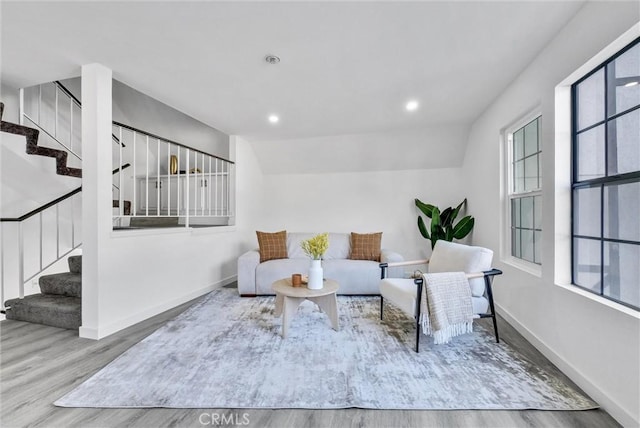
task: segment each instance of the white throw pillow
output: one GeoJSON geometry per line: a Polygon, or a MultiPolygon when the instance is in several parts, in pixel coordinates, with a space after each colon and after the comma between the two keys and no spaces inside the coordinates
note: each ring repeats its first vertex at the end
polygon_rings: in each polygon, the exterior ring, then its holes
{"type": "MultiPolygon", "coordinates": [[[[329,247],[324,256],[325,260],[334,259],[348,259],[350,252],[350,234],[344,233],[329,233],[329,247]]],[[[301,233],[296,232],[287,234],[287,250],[289,258],[309,258],[304,252],[301,247],[301,242],[317,235],[320,233],[301,233]]]]}

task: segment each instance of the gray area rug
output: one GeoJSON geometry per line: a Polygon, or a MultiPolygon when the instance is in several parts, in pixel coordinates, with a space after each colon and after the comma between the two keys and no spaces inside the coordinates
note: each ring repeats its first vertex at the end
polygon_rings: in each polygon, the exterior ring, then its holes
{"type": "Polygon", "coordinates": [[[415,331],[411,320],[389,305],[385,305],[385,321],[379,321],[379,298],[339,296],[340,328],[338,332],[331,329],[328,318],[310,302],[304,302],[292,322],[286,339],[281,338],[281,319],[273,317],[274,297],[240,298],[236,290],[220,289],[209,294],[182,314],[128,350],[92,377],[54,404],[65,407],[135,408],[148,407],[189,408],[296,408],[329,409],[356,407],[372,409],[522,409],[577,410],[596,408],[597,404],[555,375],[537,368],[504,343],[496,344],[492,334],[475,324],[473,333],[455,338],[450,344],[434,346],[431,339],[423,338],[419,355],[413,351],[415,331]]]}

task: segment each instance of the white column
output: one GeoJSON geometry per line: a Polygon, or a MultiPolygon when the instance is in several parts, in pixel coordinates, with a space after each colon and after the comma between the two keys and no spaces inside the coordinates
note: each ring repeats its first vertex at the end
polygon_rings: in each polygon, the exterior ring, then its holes
{"type": "Polygon", "coordinates": [[[79,332],[81,337],[96,339],[100,338],[100,327],[108,322],[101,318],[100,303],[101,287],[107,271],[106,267],[111,226],[111,135],[112,113],[112,71],[99,64],[82,65],[81,79],[82,93],[82,171],[83,175],[82,184],[83,271],[82,276],[82,325],[79,332]]]}
{"type": "MultiPolygon", "coordinates": [[[[229,212],[234,216],[229,219],[229,225],[232,226],[236,224],[236,173],[238,172],[235,171],[236,165],[229,165],[229,173],[228,177],[229,183],[229,203],[228,207],[229,212]]],[[[232,134],[229,138],[229,160],[236,163],[236,157],[238,141],[238,137],[232,134]]]]}

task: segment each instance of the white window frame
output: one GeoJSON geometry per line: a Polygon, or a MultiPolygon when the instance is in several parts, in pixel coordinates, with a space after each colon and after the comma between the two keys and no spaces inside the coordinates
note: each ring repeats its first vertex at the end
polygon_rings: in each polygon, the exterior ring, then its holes
{"type": "MultiPolygon", "coordinates": [[[[541,277],[542,265],[519,258],[512,255],[512,231],[513,221],[511,213],[512,200],[518,198],[540,196],[543,205],[542,174],[542,170],[540,176],[540,184],[537,189],[520,192],[515,192],[514,187],[513,142],[513,134],[517,131],[536,119],[540,119],[542,125],[542,112],[539,107],[524,115],[504,128],[501,133],[501,137],[503,142],[504,199],[503,214],[504,221],[501,257],[501,261],[536,276],[541,277]]],[[[539,162],[542,162],[543,152],[542,148],[543,144],[541,137],[542,133],[542,126],[538,129],[539,153],[539,162]]]]}

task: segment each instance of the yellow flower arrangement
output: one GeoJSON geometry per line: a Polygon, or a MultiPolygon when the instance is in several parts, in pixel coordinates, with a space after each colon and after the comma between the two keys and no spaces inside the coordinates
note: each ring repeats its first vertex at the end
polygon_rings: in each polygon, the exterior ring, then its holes
{"type": "Polygon", "coordinates": [[[329,245],[328,233],[323,233],[306,240],[302,241],[301,247],[306,254],[313,259],[317,260],[321,259],[324,254],[328,249],[329,245]]]}

